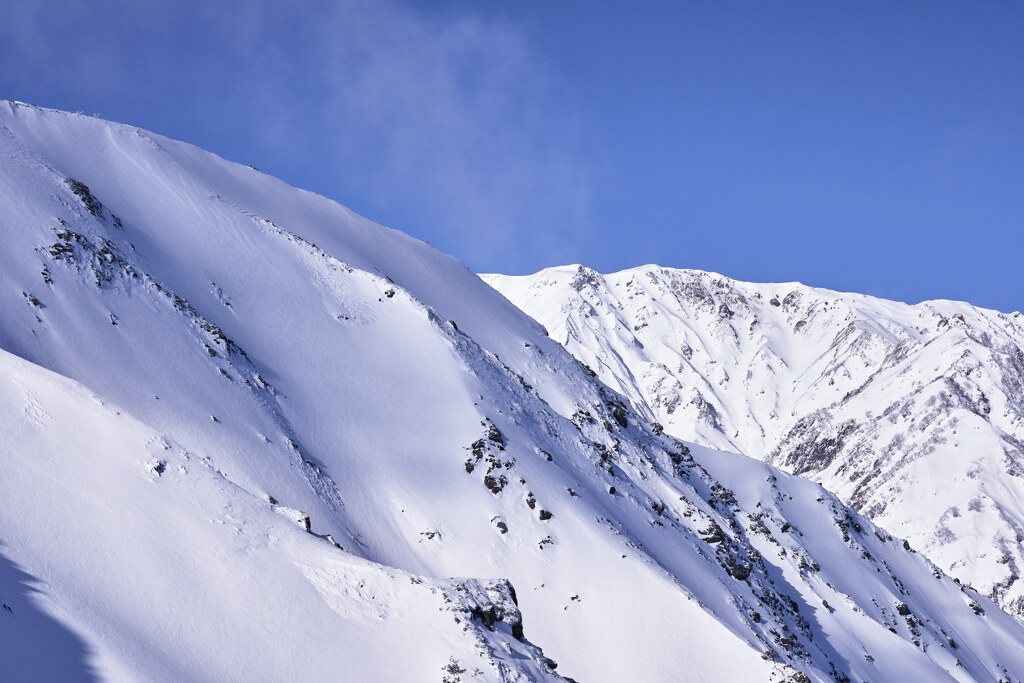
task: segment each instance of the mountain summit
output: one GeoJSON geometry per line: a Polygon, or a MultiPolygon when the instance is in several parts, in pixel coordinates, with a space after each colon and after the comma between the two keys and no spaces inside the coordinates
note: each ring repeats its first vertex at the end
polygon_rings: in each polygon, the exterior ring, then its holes
{"type": "Polygon", "coordinates": [[[0,506],[0,672],[12,680],[401,680],[405,681],[648,680],[902,681],[910,670],[920,680],[1019,680],[1024,672],[1024,626],[816,484],[747,458],[673,438],[580,363],[533,321],[452,257],[326,200],[178,141],[94,118],[0,102],[0,506]]]}

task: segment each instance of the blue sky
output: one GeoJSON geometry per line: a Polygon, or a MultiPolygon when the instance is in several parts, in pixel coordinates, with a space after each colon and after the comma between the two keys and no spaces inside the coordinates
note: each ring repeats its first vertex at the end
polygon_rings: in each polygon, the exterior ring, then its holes
{"type": "Polygon", "coordinates": [[[0,97],[103,116],[185,140],[336,199],[369,217],[429,241],[480,271],[526,273],[551,265],[580,261],[605,272],[647,263],[707,269],[751,281],[798,281],[908,301],[950,297],[1006,311],[1024,309],[1024,2],[814,2],[646,3],[453,0],[277,3],[251,0],[153,2],[0,0],[0,97]]]}

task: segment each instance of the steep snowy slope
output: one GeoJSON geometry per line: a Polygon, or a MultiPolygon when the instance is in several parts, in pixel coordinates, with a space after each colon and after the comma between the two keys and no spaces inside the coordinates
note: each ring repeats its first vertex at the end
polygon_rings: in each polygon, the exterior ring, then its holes
{"type": "Polygon", "coordinates": [[[814,485],[747,458],[686,446],[641,418],[530,319],[452,258],[400,233],[380,227],[329,201],[178,142],[94,119],[4,102],[0,107],[0,348],[2,489],[0,599],[14,594],[14,612],[0,614],[0,635],[29,654],[54,643],[104,678],[251,680],[261,665],[290,679],[510,680],[551,676],[545,655],[579,681],[677,680],[682,672],[699,680],[902,680],[909,669],[930,680],[1020,680],[1024,672],[1024,627],[814,485]]]}
{"type": "Polygon", "coordinates": [[[0,350],[0,412],[4,417],[0,495],[3,502],[0,596],[9,609],[0,622],[0,672],[8,681],[141,680],[336,680],[339,673],[353,680],[439,680],[451,665],[495,680],[554,680],[538,649],[513,637],[511,627],[520,620],[507,585],[500,582],[435,581],[377,565],[344,552],[300,527],[297,511],[275,505],[236,486],[206,458],[186,450],[71,382],[0,350]],[[504,618],[503,627],[491,631],[471,613],[492,609],[504,618]]]}
{"type": "Polygon", "coordinates": [[[750,455],[821,482],[851,505],[922,550],[944,570],[968,582],[1015,614],[1024,614],[1022,535],[1024,516],[1024,318],[948,301],[925,302],[916,306],[790,284],[748,284],[710,273],[647,266],[603,276],[581,266],[550,269],[528,277],[485,276],[488,281],[539,321],[604,380],[675,436],[750,455]]]}

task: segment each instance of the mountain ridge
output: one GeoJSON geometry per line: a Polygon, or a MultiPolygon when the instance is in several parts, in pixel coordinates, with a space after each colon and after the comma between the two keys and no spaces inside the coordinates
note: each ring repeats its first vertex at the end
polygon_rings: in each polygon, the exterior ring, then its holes
{"type": "Polygon", "coordinates": [[[1024,321],[1019,313],[1006,314],[945,300],[906,304],[790,283],[745,283],[702,271],[642,267],[604,276],[581,267],[548,269],[532,276],[483,276],[535,318],[604,379],[675,436],[750,455],[819,481],[874,519],[913,542],[954,575],[971,582],[1019,615],[1024,604],[1018,569],[1022,563],[1017,544],[1024,512],[1015,501],[1024,454],[1024,390],[1019,379],[1024,369],[1024,321]],[[956,544],[957,535],[969,537],[980,531],[997,554],[956,544]],[[897,510],[890,505],[896,492],[910,496],[897,510]],[[941,505],[928,499],[935,495],[949,501],[941,505]],[[991,472],[988,478],[978,479],[979,468],[991,472]]]}

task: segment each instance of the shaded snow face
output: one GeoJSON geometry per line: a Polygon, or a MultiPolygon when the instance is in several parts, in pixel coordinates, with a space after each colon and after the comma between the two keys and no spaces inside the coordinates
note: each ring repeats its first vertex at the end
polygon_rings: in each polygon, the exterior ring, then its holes
{"type": "MultiPolygon", "coordinates": [[[[335,680],[339,671],[361,680],[542,680],[560,673],[582,680],[673,680],[682,667],[702,680],[902,679],[908,669],[928,678],[990,679],[1024,670],[1024,628],[818,486],[755,460],[681,442],[652,422],[653,409],[606,385],[529,318],[454,259],[402,234],[376,225],[331,202],[183,144],[103,121],[7,103],[0,105],[0,260],[0,389],[4,477],[0,479],[4,555],[41,586],[31,605],[81,641],[85,660],[105,679],[335,680]]],[[[743,306],[695,294],[721,320],[737,319],[743,306]]],[[[728,418],[709,401],[708,420],[728,418]]],[[[59,643],[76,663],[76,642],[59,643]]],[[[592,274],[572,285],[584,292],[592,274]]]]}
{"type": "Polygon", "coordinates": [[[710,273],[647,266],[605,276],[581,267],[554,268],[526,277],[484,276],[492,285],[533,316],[604,381],[630,398],[640,410],[675,436],[756,457],[824,484],[849,504],[919,547],[946,571],[973,585],[1015,614],[1024,613],[1023,557],[1018,532],[1024,521],[1024,318],[943,300],[910,305],[789,284],[749,284],[710,273]]]}

